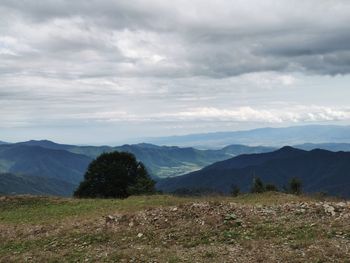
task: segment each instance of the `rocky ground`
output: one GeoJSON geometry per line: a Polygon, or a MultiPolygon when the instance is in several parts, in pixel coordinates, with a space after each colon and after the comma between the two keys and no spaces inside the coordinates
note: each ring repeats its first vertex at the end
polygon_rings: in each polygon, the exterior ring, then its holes
{"type": "Polygon", "coordinates": [[[323,200],[306,197],[298,197],[273,193],[258,195],[250,195],[233,198],[185,199],[169,197],[157,205],[153,204],[152,197],[148,197],[143,204],[132,209],[124,209],[128,206],[115,206],[93,213],[65,216],[50,223],[37,221],[21,223],[8,222],[8,215],[0,216],[1,244],[0,252],[1,262],[176,262],[350,262],[350,202],[346,201],[323,200]]]}

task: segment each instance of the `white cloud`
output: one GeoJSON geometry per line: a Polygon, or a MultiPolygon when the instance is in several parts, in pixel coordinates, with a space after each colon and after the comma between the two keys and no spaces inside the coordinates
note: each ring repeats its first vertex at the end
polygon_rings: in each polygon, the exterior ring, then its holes
{"type": "Polygon", "coordinates": [[[89,115],[76,115],[75,118],[89,119],[102,122],[118,122],[122,121],[139,122],[157,121],[164,122],[198,121],[211,122],[245,122],[249,123],[254,122],[259,123],[282,124],[306,122],[318,122],[331,121],[350,120],[350,108],[344,109],[339,109],[327,107],[317,106],[294,105],[289,107],[281,108],[272,108],[268,109],[254,108],[249,106],[227,109],[221,109],[213,107],[205,107],[189,109],[188,111],[173,113],[170,112],[166,113],[140,114],[137,115],[128,113],[124,111],[119,111],[99,112],[89,115]]]}
{"type": "Polygon", "coordinates": [[[301,106],[296,106],[298,107],[279,109],[270,109],[268,110],[249,107],[242,107],[234,109],[202,108],[192,109],[191,111],[176,113],[178,114],[170,114],[167,116],[172,116],[176,118],[187,120],[210,120],[215,121],[219,120],[224,121],[247,122],[258,122],[273,123],[309,121],[318,121],[341,120],[346,120],[350,119],[350,110],[339,110],[328,108],[315,106],[311,107],[301,106]]]}
{"type": "Polygon", "coordinates": [[[188,111],[171,114],[165,114],[160,116],[165,117],[172,117],[176,119],[190,121],[200,120],[205,121],[221,121],[244,122],[278,123],[318,122],[344,120],[350,120],[350,108],[346,109],[337,109],[319,106],[310,106],[298,105],[293,107],[263,109],[255,108],[249,106],[232,109],[221,109],[210,107],[196,108],[188,111]]]}
{"type": "Polygon", "coordinates": [[[0,55],[9,55],[16,56],[20,55],[25,52],[30,52],[35,51],[35,50],[31,48],[31,47],[24,43],[21,43],[17,38],[10,36],[1,36],[0,34],[0,55]]]}
{"type": "Polygon", "coordinates": [[[242,75],[241,79],[244,81],[253,85],[260,88],[267,89],[279,87],[293,86],[297,82],[297,78],[294,76],[290,74],[284,74],[273,72],[261,72],[257,73],[249,73],[242,75]]]}

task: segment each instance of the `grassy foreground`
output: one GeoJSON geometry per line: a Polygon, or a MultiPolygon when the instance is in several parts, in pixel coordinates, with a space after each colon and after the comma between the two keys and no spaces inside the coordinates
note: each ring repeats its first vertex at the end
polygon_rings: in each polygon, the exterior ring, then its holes
{"type": "Polygon", "coordinates": [[[125,200],[73,199],[22,196],[14,197],[0,197],[0,262],[316,262],[350,262],[350,202],[323,200],[274,193],[244,195],[234,198],[221,197],[199,198],[182,198],[166,196],[131,197],[125,200]]]}

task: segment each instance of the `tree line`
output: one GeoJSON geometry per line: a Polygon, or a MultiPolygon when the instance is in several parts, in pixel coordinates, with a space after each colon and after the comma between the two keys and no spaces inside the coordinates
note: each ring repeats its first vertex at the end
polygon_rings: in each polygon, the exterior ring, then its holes
{"type": "MultiPolygon", "coordinates": [[[[254,177],[253,180],[250,192],[253,193],[260,193],[267,192],[271,191],[278,192],[280,191],[276,185],[270,183],[268,184],[264,184],[262,180],[258,177],[254,177]]],[[[282,192],[288,193],[291,194],[300,195],[302,192],[302,183],[298,178],[294,177],[287,183],[289,184],[282,187],[282,192]]],[[[240,188],[236,185],[232,185],[231,188],[231,195],[234,196],[238,196],[240,193],[240,188]]]]}

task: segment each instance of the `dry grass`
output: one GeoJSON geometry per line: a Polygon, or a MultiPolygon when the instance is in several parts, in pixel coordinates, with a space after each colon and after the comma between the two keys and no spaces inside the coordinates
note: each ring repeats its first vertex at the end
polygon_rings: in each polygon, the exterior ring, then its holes
{"type": "Polygon", "coordinates": [[[316,262],[349,262],[350,256],[350,203],[338,204],[336,200],[327,202],[335,208],[335,216],[325,212],[322,202],[313,198],[271,193],[256,195],[245,195],[234,198],[221,197],[199,198],[181,198],[169,196],[132,197],[124,200],[83,200],[40,197],[13,197],[0,200],[0,262],[316,262]]]}

